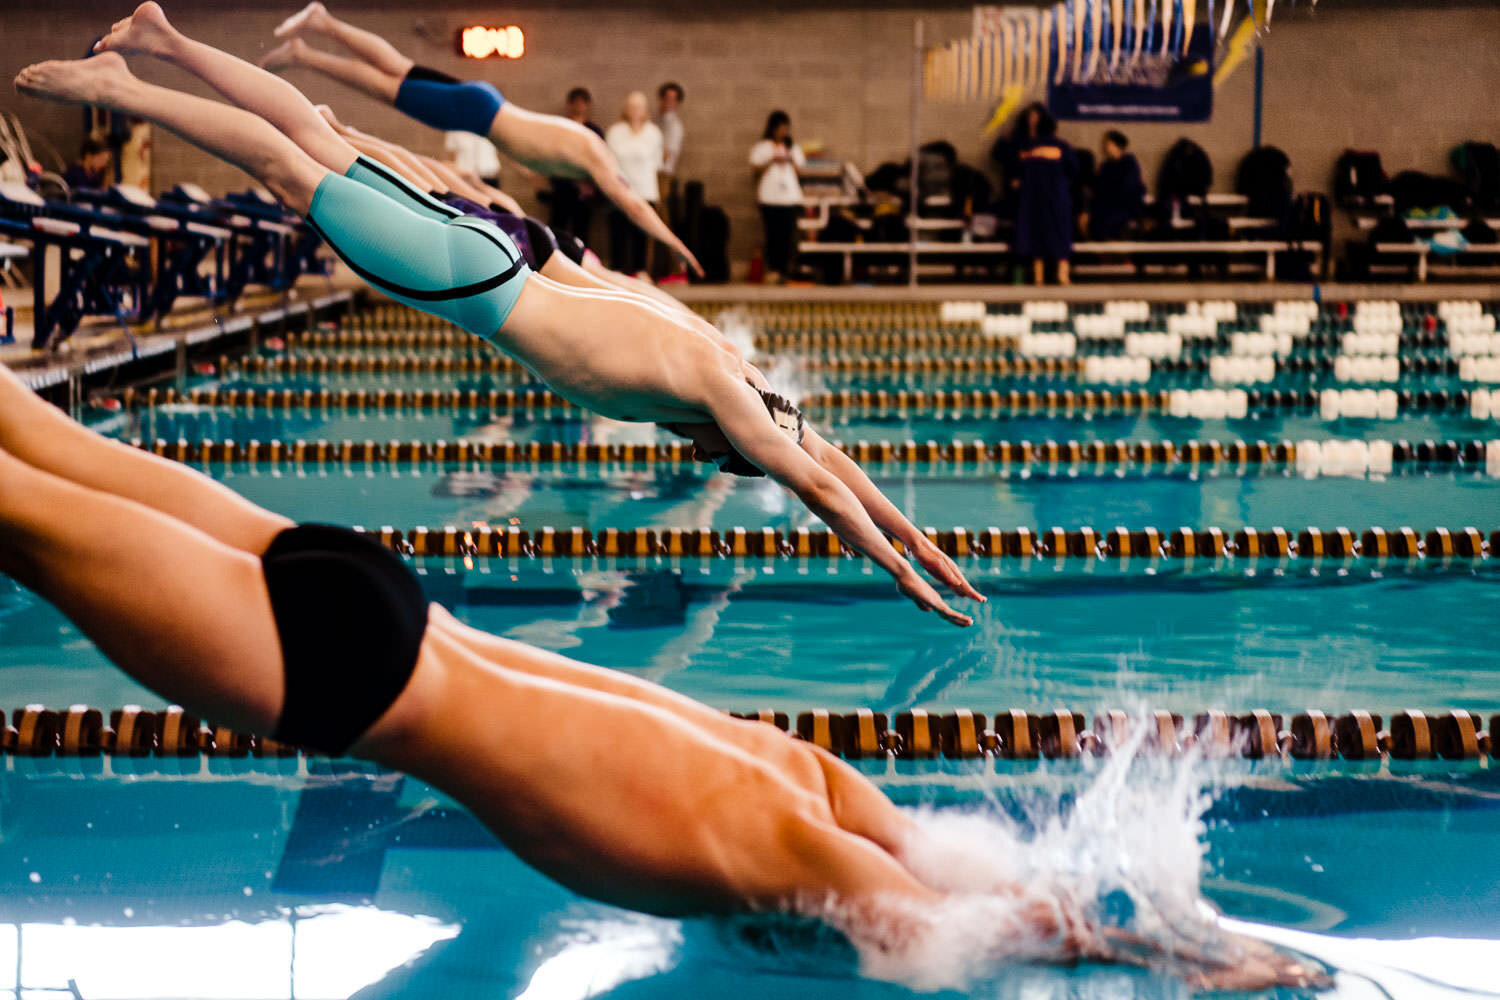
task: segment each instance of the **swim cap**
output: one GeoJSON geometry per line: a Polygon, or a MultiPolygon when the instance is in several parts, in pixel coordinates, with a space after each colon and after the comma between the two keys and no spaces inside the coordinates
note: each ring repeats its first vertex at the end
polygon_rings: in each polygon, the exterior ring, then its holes
{"type": "MultiPolygon", "coordinates": [[[[791,440],[800,446],[805,435],[805,422],[803,414],[798,407],[782,396],[756,388],[777,427],[791,440]]],[[[749,478],[762,477],[766,474],[731,446],[728,453],[720,462],[719,467],[721,472],[749,478]]]]}

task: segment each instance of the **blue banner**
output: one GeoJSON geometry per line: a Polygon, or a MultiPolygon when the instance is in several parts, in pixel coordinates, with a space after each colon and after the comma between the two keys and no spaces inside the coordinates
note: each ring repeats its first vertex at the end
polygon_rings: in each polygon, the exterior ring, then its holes
{"type": "Polygon", "coordinates": [[[1058,120],[1138,122],[1203,122],[1211,119],[1213,104],[1213,36],[1210,24],[1197,23],[1186,55],[1179,58],[1160,55],[1161,39],[1157,30],[1150,30],[1139,58],[1133,58],[1134,37],[1121,37],[1122,54],[1117,64],[1111,66],[1111,60],[1100,60],[1095,78],[1085,82],[1067,81],[1059,85],[1049,81],[1047,103],[1050,111],[1058,120]]]}

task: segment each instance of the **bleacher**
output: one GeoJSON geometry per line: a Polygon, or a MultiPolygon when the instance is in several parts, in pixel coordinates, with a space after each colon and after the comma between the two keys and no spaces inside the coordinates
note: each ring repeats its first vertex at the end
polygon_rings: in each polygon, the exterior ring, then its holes
{"type": "MultiPolygon", "coordinates": [[[[220,308],[230,308],[249,287],[285,291],[303,274],[323,272],[325,265],[316,252],[321,241],[305,223],[255,191],[215,198],[193,185],[182,185],[158,198],[124,184],[99,192],[71,192],[69,198],[46,198],[26,182],[0,182],[0,264],[11,288],[31,288],[33,347],[52,347],[71,336],[87,317],[104,316],[124,324],[161,323],[181,298],[197,299],[220,308]],[[13,280],[24,269],[28,281],[13,280]]],[[[13,305],[0,320],[9,338],[13,305]]]]}

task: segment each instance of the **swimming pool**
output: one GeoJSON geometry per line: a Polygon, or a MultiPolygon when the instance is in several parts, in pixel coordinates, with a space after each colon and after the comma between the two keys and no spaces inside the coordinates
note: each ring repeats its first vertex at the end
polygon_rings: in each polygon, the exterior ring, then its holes
{"type": "MultiPolygon", "coordinates": [[[[312,759],[115,757],[5,761],[0,967],[14,959],[17,994],[103,996],[620,996],[897,996],[941,981],[948,996],[1167,997],[1183,991],[1171,978],[1119,969],[1036,970],[947,955],[891,984],[859,976],[846,945],[771,920],[657,921],[581,900],[529,871],[445,796],[412,779],[312,759]]],[[[584,559],[484,556],[416,559],[425,592],[474,626],[650,678],[721,709],[848,712],[1074,710],[1091,722],[1106,711],[1238,712],[1464,711],[1482,719],[1500,711],[1500,674],[1492,650],[1500,600],[1490,558],[970,559],[965,565],[990,600],[965,632],[914,612],[864,560],[763,557],[584,559]]],[[[975,810],[991,818],[967,843],[994,854],[1012,848],[1031,872],[1103,886],[1106,908],[1191,907],[1202,867],[1202,891],[1230,915],[1306,935],[1288,942],[1339,966],[1341,997],[1497,990],[1500,944],[1500,790],[1488,760],[1142,760],[1125,774],[1110,772],[1110,760],[894,759],[884,754],[855,763],[902,804],[935,811],[935,824],[975,810]],[[1159,899],[1122,890],[1128,874],[1154,876],[1159,899]],[[1212,791],[1200,831],[1192,790],[1212,791]]],[[[871,465],[876,482],[920,527],[1219,527],[1500,528],[1497,479],[1483,463],[1453,459],[1344,474],[1283,463],[893,461],[871,465]]],[[[770,485],[711,476],[691,462],[280,461],[208,461],[202,468],[251,499],[297,519],[366,525],[552,528],[817,528],[811,517],[770,485]]],[[[953,413],[834,411],[816,423],[842,441],[1488,441],[1496,426],[1460,410],[1403,414],[1399,420],[1325,419],[1315,410],[1204,420],[1156,412],[953,413]]],[[[656,442],[659,435],[571,412],[169,405],[90,413],[101,431],[146,441],[656,442]]],[[[50,606],[0,580],[0,682],[10,703],[164,706],[115,669],[50,606]]],[[[502,388],[512,381],[358,373],[245,380],[260,388],[502,388]]],[[[1011,383],[922,377],[924,390],[1011,383]]],[[[183,382],[183,389],[220,385],[217,374],[183,382]]]]}

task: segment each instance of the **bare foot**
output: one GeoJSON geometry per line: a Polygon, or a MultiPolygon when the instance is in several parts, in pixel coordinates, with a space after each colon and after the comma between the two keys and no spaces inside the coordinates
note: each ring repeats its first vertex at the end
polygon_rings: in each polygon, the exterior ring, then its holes
{"type": "Polygon", "coordinates": [[[166,52],[177,33],[168,21],[162,8],[153,0],[149,0],[138,7],[130,17],[117,22],[113,25],[109,34],[95,44],[95,53],[113,51],[123,53],[139,53],[159,56],[166,52]]]}
{"type": "Polygon", "coordinates": [[[283,69],[297,64],[306,48],[306,43],[299,37],[294,37],[274,48],[258,60],[257,65],[270,72],[278,72],[283,69]]]}
{"type": "Polygon", "coordinates": [[[305,30],[319,30],[330,18],[325,5],[317,0],[312,0],[302,10],[287,18],[273,30],[274,37],[279,39],[295,37],[305,30]]]}
{"type": "Polygon", "coordinates": [[[29,96],[69,103],[109,106],[107,98],[133,79],[122,56],[114,52],[106,52],[86,59],[76,60],[53,60],[35,64],[22,69],[15,79],[16,89],[29,96]]]}

